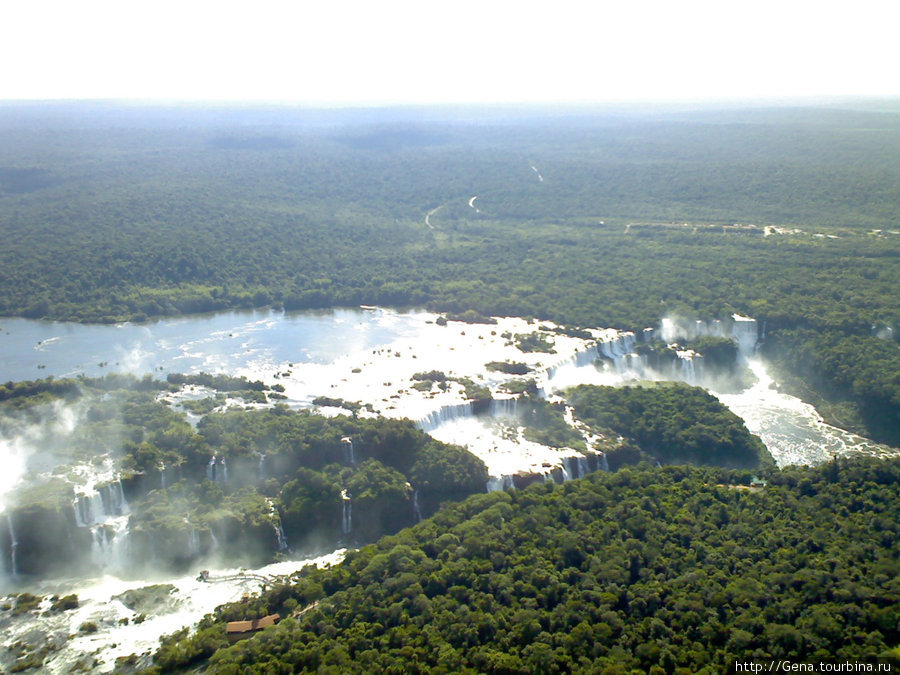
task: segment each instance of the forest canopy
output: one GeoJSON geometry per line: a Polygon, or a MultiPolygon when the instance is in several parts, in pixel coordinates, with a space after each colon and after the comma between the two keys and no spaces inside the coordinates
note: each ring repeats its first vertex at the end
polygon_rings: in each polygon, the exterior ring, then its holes
{"type": "Polygon", "coordinates": [[[737,660],[785,659],[795,663],[897,661],[900,563],[894,553],[900,525],[900,463],[896,460],[839,460],[816,468],[791,469],[775,475],[766,488],[749,489],[750,474],[743,471],[681,467],[625,469],[612,474],[600,473],[559,486],[547,483],[516,492],[478,495],[441,511],[431,519],[348,555],[343,564],[324,570],[306,568],[262,597],[225,606],[203,621],[195,635],[175,635],[156,652],[154,672],[178,672],[201,665],[210,672],[320,672],[523,673],[530,672],[702,674],[729,672],[737,660]],[[279,625],[228,648],[223,622],[277,612],[286,617],[279,625]]]}
{"type": "MultiPolygon", "coordinates": [[[[64,106],[46,110],[0,106],[0,137],[5,153],[0,172],[0,315],[110,322],[192,312],[270,306],[289,310],[367,304],[428,307],[470,321],[496,315],[529,316],[575,326],[639,330],[670,314],[709,319],[737,313],[756,318],[768,339],[764,353],[792,374],[795,393],[815,400],[829,420],[889,443],[900,444],[900,410],[895,379],[900,331],[900,229],[900,113],[887,111],[802,108],[615,114],[601,109],[574,116],[536,111],[508,119],[498,112],[384,111],[221,110],[199,111],[64,106]],[[849,381],[847,373],[857,367],[869,375],[849,381]],[[875,354],[872,334],[888,336],[875,354]]],[[[529,338],[521,343],[525,349],[553,347],[529,338]]]]}

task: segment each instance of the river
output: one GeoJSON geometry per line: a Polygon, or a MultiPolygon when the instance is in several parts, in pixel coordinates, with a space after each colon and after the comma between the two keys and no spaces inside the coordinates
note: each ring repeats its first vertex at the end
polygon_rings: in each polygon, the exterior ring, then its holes
{"type": "MultiPolygon", "coordinates": [[[[780,391],[765,363],[753,354],[756,323],[739,316],[728,324],[703,328],[713,333],[733,332],[741,344],[741,359],[751,374],[745,387],[718,391],[717,381],[705,379],[690,355],[682,354],[678,372],[656,373],[632,353],[637,337],[610,329],[591,329],[589,339],[556,333],[552,324],[537,324],[518,318],[500,318],[496,324],[440,323],[436,314],[420,311],[400,312],[377,307],[308,312],[250,311],[182,317],[143,324],[93,325],[13,319],[0,319],[0,382],[48,377],[97,376],[113,371],[162,377],[167,373],[225,373],[283,386],[287,405],[307,408],[317,395],[369,404],[373,414],[416,419],[420,427],[441,440],[465,445],[487,464],[493,488],[510,484],[507,477],[519,472],[547,473],[549,468],[559,468],[567,478],[582,471],[578,452],[526,442],[516,424],[513,398],[502,390],[515,377],[486,368],[489,362],[513,361],[527,365],[545,397],[558,396],[567,387],[578,383],[620,384],[643,379],[679,379],[706,386],[762,438],[779,465],[816,463],[840,454],[896,454],[893,450],[825,424],[812,406],[780,391]],[[486,415],[474,416],[461,383],[452,382],[443,390],[421,391],[413,387],[415,374],[435,370],[488,388],[496,400],[486,415]],[[552,342],[555,353],[519,351],[515,337],[541,330],[552,342]]],[[[125,614],[111,598],[148,580],[124,580],[114,576],[30,584],[7,578],[11,590],[59,594],[77,592],[84,601],[79,610],[54,624],[36,625],[3,617],[8,643],[35,627],[48,633],[76,633],[81,622],[94,621],[99,632],[71,640],[45,667],[52,672],[67,672],[79,653],[91,652],[99,670],[110,670],[116,657],[150,648],[159,635],[195,621],[219,604],[250,590],[254,582],[232,570],[213,570],[222,582],[213,589],[193,581],[195,574],[161,581],[175,585],[175,609],[140,625],[118,623],[125,614]]],[[[56,470],[41,453],[42,430],[0,422],[0,453],[7,469],[0,485],[0,500],[21,484],[56,470]]],[[[71,410],[61,405],[53,426],[57,435],[69,433],[79,422],[71,410]]],[[[281,563],[276,573],[287,573],[307,562],[335,562],[341,552],[317,560],[281,563]]],[[[176,407],[180,399],[202,395],[196,387],[165,395],[176,407]]],[[[83,471],[110,471],[110,464],[74,468],[83,471]]],[[[348,412],[339,408],[322,408],[323,415],[348,412]]],[[[657,330],[658,336],[672,330],[671,323],[657,330]]]]}

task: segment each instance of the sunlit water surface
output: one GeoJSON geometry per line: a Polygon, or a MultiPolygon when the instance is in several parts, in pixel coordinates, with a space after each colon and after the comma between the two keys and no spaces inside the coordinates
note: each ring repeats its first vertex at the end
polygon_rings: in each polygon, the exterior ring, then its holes
{"type": "MultiPolygon", "coordinates": [[[[472,417],[461,385],[453,383],[444,391],[421,392],[412,388],[414,373],[437,370],[489,387],[497,398],[503,399],[502,386],[512,378],[484,367],[490,360],[528,363],[545,396],[559,395],[567,387],[582,383],[616,385],[640,379],[660,379],[659,374],[630,368],[628,360],[595,366],[592,340],[617,340],[617,331],[595,329],[590,341],[555,334],[555,354],[520,352],[509,337],[538,330],[538,325],[514,318],[499,319],[497,325],[435,324],[436,314],[370,308],[288,313],[271,311],[237,312],[169,319],[151,323],[101,326],[13,319],[0,320],[0,381],[124,372],[162,377],[167,373],[226,373],[283,385],[289,406],[307,407],[317,395],[371,404],[374,414],[410,418],[441,441],[460,443],[484,461],[497,486],[501,477],[524,471],[544,473],[576,454],[573,450],[551,448],[524,440],[514,416],[502,414],[509,406],[495,405],[495,415],[472,417]]],[[[178,601],[171,611],[149,618],[140,625],[119,622],[134,615],[111,597],[148,582],[125,581],[115,577],[49,582],[28,590],[41,594],[77,592],[83,604],[78,610],[6,626],[7,645],[30,628],[76,635],[85,620],[98,623],[98,632],[73,638],[47,665],[49,672],[66,672],[77,654],[94,653],[108,671],[117,656],[151,650],[159,636],[193,623],[216,606],[259,588],[259,579],[229,570],[214,570],[215,584],[198,582],[195,571],[183,577],[162,580],[176,585],[178,601]]],[[[764,441],[779,465],[816,463],[834,456],[859,453],[885,455],[898,452],[825,424],[813,407],[778,390],[763,361],[749,357],[754,383],[739,393],[715,393],[715,382],[704,383],[764,441]]],[[[56,404],[48,427],[0,423],[0,454],[5,470],[0,480],[0,499],[27,476],[44,475],[54,470],[54,455],[45,449],[48,437],[65,437],[80,421],[77,407],[56,404]]],[[[290,572],[304,564],[298,561],[256,570],[266,576],[290,572]]],[[[190,387],[167,397],[172,402],[210,394],[201,388],[190,387]]],[[[109,472],[111,462],[75,470],[109,472]]],[[[343,554],[339,551],[313,562],[335,563],[343,554]]],[[[321,410],[327,415],[343,412],[333,408],[321,410]]],[[[21,587],[7,576],[7,586],[21,587]]]]}

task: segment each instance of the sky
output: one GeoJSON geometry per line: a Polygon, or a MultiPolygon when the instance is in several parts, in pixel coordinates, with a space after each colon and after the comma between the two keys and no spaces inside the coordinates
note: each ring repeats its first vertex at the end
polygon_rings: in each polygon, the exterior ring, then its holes
{"type": "Polygon", "coordinates": [[[614,0],[536,2],[497,0],[352,0],[259,0],[241,2],[196,0],[11,0],[0,7],[0,100],[105,99],[292,102],[321,106],[469,103],[575,103],[900,95],[895,15],[890,1],[761,0],[751,3],[728,0],[614,0]]]}

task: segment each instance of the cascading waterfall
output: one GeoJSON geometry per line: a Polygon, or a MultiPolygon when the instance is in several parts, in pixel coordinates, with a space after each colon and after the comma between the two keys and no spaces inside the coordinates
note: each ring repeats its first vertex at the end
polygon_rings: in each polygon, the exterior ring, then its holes
{"type": "Polygon", "coordinates": [[[424,417],[418,420],[416,424],[418,428],[426,432],[433,430],[442,424],[449,422],[453,420],[472,416],[474,413],[474,404],[469,402],[443,406],[437,410],[433,411],[424,417]]]}
{"type": "Polygon", "coordinates": [[[227,483],[228,479],[228,471],[225,457],[219,458],[214,455],[211,458],[206,467],[206,476],[208,480],[220,483],[227,483]]]}
{"type": "Polygon", "coordinates": [[[125,497],[122,482],[118,479],[88,492],[77,496],[73,506],[75,516],[76,526],[90,528],[92,537],[91,556],[94,564],[102,568],[117,566],[121,561],[126,549],[130,509],[125,497]]]}
{"type": "Polygon", "coordinates": [[[281,551],[288,549],[288,542],[282,525],[280,516],[274,502],[268,498],[266,500],[270,510],[269,511],[270,520],[275,534],[278,550],[281,551]]]}
{"type": "Polygon", "coordinates": [[[190,559],[196,558],[200,553],[200,541],[199,534],[196,528],[192,526],[189,534],[187,546],[187,557],[190,559]]]}
{"type": "Polygon", "coordinates": [[[158,467],[159,473],[160,473],[161,487],[164,491],[167,487],[166,468],[165,462],[161,462],[158,467]]]}
{"type": "Polygon", "coordinates": [[[130,510],[125,498],[121,481],[118,479],[103,486],[98,490],[94,490],[77,496],[74,505],[76,525],[80,527],[89,527],[104,523],[111,518],[129,514],[130,510]]]}
{"type": "Polygon", "coordinates": [[[211,528],[209,532],[212,545],[212,551],[219,550],[220,546],[219,542],[212,529],[211,528]]]}
{"type": "Polygon", "coordinates": [[[17,553],[18,543],[13,522],[12,514],[7,511],[7,519],[10,536],[10,565],[9,570],[12,577],[14,578],[18,577],[17,553]]]}
{"type": "Polygon", "coordinates": [[[419,490],[415,488],[413,495],[413,512],[415,519],[415,523],[421,522],[422,516],[419,504],[418,498],[419,490]]]}
{"type": "Polygon", "coordinates": [[[489,414],[494,417],[507,418],[513,418],[518,416],[518,398],[496,398],[491,400],[489,414]]]}
{"type": "Polygon", "coordinates": [[[355,465],[355,460],[353,442],[351,437],[347,436],[342,437],[341,441],[344,447],[345,464],[346,463],[350,465],[355,465]]]}
{"type": "Polygon", "coordinates": [[[261,481],[265,479],[265,471],[264,462],[266,457],[265,453],[259,453],[258,473],[258,477],[261,481]]]}
{"type": "Polygon", "coordinates": [[[577,456],[576,461],[579,471],[579,477],[583,477],[591,473],[589,458],[584,456],[577,456]]]}
{"type": "Polygon", "coordinates": [[[289,545],[282,525],[279,519],[278,522],[274,524],[275,526],[275,531],[277,542],[278,550],[283,551],[287,550],[289,545]]]}
{"type": "Polygon", "coordinates": [[[745,361],[755,353],[759,340],[758,325],[755,319],[734,314],[733,317],[734,323],[732,331],[732,336],[737,340],[738,346],[739,356],[745,361]]]}
{"type": "Polygon", "coordinates": [[[488,492],[511,489],[515,489],[513,476],[509,475],[504,475],[499,477],[491,477],[487,482],[486,488],[488,492]]]}
{"type": "Polygon", "coordinates": [[[340,494],[342,501],[342,534],[347,535],[352,531],[352,501],[351,496],[346,489],[342,489],[340,494]]]}
{"type": "Polygon", "coordinates": [[[686,321],[668,317],[663,319],[653,336],[667,343],[672,343],[682,339],[692,339],[705,336],[730,337],[736,342],[740,360],[745,361],[754,354],[759,340],[758,325],[756,319],[734,314],[726,320],[701,321],[686,321]]]}
{"type": "Polygon", "coordinates": [[[558,370],[564,366],[573,365],[576,367],[582,367],[592,364],[597,357],[601,355],[599,343],[591,345],[584,349],[578,350],[570,357],[547,367],[544,371],[547,379],[552,379],[558,370]]]}
{"type": "Polygon", "coordinates": [[[622,375],[630,373],[639,378],[648,377],[649,367],[646,356],[635,353],[636,340],[634,334],[630,332],[620,332],[613,337],[599,341],[596,347],[597,355],[611,363],[616,374],[622,375]]]}
{"type": "MultiPolygon", "coordinates": [[[[560,464],[543,473],[544,482],[565,482],[584,477],[593,472],[590,458],[583,455],[574,455],[560,458],[560,464]]],[[[497,477],[492,477],[487,481],[487,492],[515,489],[515,478],[510,474],[497,477]]],[[[605,463],[605,456],[601,455],[599,462],[600,467],[607,466],[604,470],[608,471],[608,467],[605,463]]]]}
{"type": "MultiPolygon", "coordinates": [[[[666,318],[655,328],[647,328],[637,334],[627,331],[606,330],[598,334],[595,342],[581,342],[582,348],[547,366],[536,378],[539,396],[556,401],[555,392],[564,391],[572,383],[620,384],[632,380],[666,381],[671,380],[682,381],[692,385],[703,384],[717,373],[708,373],[702,354],[681,347],[686,340],[706,336],[715,336],[733,339],[737,347],[739,361],[745,361],[753,355],[758,341],[758,327],[755,319],[735,314],[722,320],[701,321],[666,318]],[[648,349],[639,343],[649,344],[657,341],[667,344],[669,349],[648,349]],[[577,371],[586,366],[591,372],[577,371]]],[[[602,453],[591,451],[598,439],[567,410],[566,422],[584,435],[588,450],[588,456],[551,459],[543,466],[556,466],[546,473],[535,464],[515,478],[522,485],[534,479],[524,476],[528,472],[540,472],[556,481],[580,478],[595,470],[609,471],[608,457],[602,453]]],[[[416,426],[429,433],[446,424],[481,413],[494,418],[517,418],[519,413],[519,397],[506,398],[502,394],[488,402],[481,402],[476,406],[469,402],[446,405],[419,419],[416,426]]],[[[487,491],[503,490],[514,488],[514,476],[505,473],[509,468],[499,467],[486,484],[487,491]]],[[[489,433],[504,434],[502,440],[508,444],[519,440],[508,438],[510,430],[503,424],[489,433]]],[[[456,434],[482,439],[477,433],[461,428],[456,434]]],[[[501,445],[503,453],[510,452],[501,445]]]]}
{"type": "Polygon", "coordinates": [[[678,350],[676,353],[679,360],[679,367],[678,371],[679,379],[689,384],[696,384],[696,372],[697,358],[700,356],[691,350],[678,350]]]}

